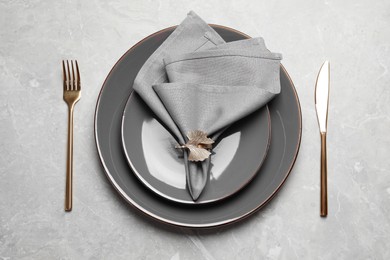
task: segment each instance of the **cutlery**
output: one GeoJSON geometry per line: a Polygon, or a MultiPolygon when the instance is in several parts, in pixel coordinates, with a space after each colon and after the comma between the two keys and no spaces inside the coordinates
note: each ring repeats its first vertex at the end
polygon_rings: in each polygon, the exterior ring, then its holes
{"type": "Polygon", "coordinates": [[[63,100],[67,103],[68,107],[68,138],[67,153],[66,176],[66,182],[65,205],[65,211],[72,211],[72,197],[73,161],[73,112],[75,104],[77,103],[81,96],[81,90],[80,77],[78,65],[77,61],[71,61],[71,70],[67,59],[65,67],[65,61],[62,61],[63,79],[63,100]]]}
{"type": "Polygon", "coordinates": [[[329,90],[330,86],[329,82],[330,78],[330,65],[329,61],[325,61],[322,66],[317,77],[316,85],[315,90],[315,104],[318,122],[320,131],[321,141],[321,176],[320,180],[321,184],[320,189],[320,217],[326,217],[328,213],[327,188],[327,151],[326,147],[327,123],[328,116],[329,94],[329,90]]]}

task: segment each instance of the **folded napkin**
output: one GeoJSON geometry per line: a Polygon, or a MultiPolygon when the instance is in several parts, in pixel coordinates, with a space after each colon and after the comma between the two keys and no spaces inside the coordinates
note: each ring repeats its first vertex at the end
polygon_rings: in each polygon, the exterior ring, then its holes
{"type": "MultiPolygon", "coordinates": [[[[134,83],[135,90],[161,120],[176,139],[181,146],[189,142],[188,133],[199,129],[215,141],[229,125],[246,116],[263,106],[280,92],[280,82],[279,75],[281,55],[269,51],[266,47],[262,38],[257,38],[226,43],[219,35],[198,16],[194,12],[190,12],[186,18],[151,56],[142,67],[137,76],[134,83]]],[[[206,185],[209,173],[210,157],[200,162],[189,161],[189,151],[184,149],[184,162],[188,188],[193,200],[197,200],[206,185]]],[[[167,149],[175,149],[168,146],[167,149]]]]}

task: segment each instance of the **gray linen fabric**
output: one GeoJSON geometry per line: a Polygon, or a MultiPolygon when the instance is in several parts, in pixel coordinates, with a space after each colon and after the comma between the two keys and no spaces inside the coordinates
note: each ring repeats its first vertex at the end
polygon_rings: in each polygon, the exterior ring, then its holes
{"type": "Polygon", "coordinates": [[[181,135],[175,123],[171,118],[157,95],[151,87],[156,84],[167,82],[167,78],[164,63],[164,59],[171,55],[186,53],[209,48],[224,43],[224,40],[209,26],[198,16],[193,12],[191,10],[187,17],[148,59],[138,73],[134,82],[133,88],[160,119],[171,132],[176,139],[181,143],[183,143],[184,139],[181,135]]]}
{"type": "MultiPolygon", "coordinates": [[[[134,84],[134,88],[181,144],[188,142],[186,135],[190,130],[202,130],[215,140],[229,125],[253,112],[263,106],[280,92],[280,84],[279,75],[281,55],[269,51],[266,47],[262,38],[257,38],[225,43],[220,36],[194,13],[190,12],[187,17],[147,61],[138,74],[134,84]]],[[[207,182],[210,162],[210,158],[202,162],[191,162],[187,160],[188,154],[185,150],[184,157],[188,188],[193,200],[197,200],[204,188],[207,182]]]]}

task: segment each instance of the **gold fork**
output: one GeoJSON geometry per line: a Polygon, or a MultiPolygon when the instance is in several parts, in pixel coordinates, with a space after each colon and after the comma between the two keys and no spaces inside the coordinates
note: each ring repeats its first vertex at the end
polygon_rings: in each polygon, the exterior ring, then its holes
{"type": "Polygon", "coordinates": [[[70,69],[68,59],[65,67],[65,61],[62,61],[63,79],[63,100],[67,103],[68,107],[68,137],[67,156],[66,179],[65,207],[65,211],[72,211],[72,196],[73,162],[73,112],[75,104],[77,103],[81,96],[81,92],[80,75],[77,60],[75,63],[76,74],[75,76],[74,64],[71,60],[71,71],[70,69]]]}

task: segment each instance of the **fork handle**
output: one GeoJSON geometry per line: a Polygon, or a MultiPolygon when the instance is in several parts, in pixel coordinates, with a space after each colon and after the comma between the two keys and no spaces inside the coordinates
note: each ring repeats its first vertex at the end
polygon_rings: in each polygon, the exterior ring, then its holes
{"type": "Polygon", "coordinates": [[[73,186],[72,181],[73,183],[73,105],[69,105],[68,118],[68,139],[67,154],[66,175],[66,181],[65,202],[65,211],[71,211],[72,209],[72,196],[73,186]]]}
{"type": "Polygon", "coordinates": [[[326,217],[328,213],[327,189],[327,161],[326,136],[326,132],[321,132],[321,175],[320,180],[321,184],[320,189],[320,216],[322,217],[326,217]]]}

